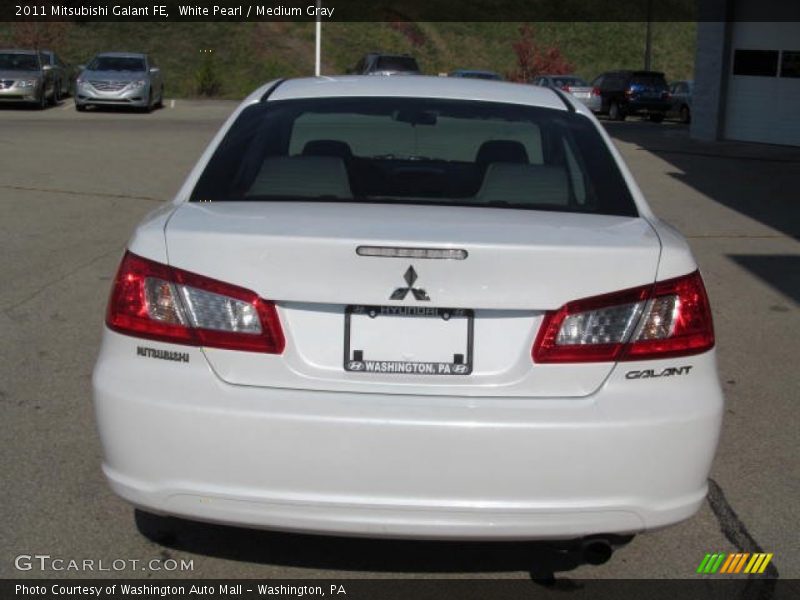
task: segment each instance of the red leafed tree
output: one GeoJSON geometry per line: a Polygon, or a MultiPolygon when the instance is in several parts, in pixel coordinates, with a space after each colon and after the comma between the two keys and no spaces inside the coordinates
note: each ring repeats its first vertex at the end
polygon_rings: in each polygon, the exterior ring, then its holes
{"type": "Polygon", "coordinates": [[[574,67],[556,45],[542,46],[536,41],[533,28],[527,23],[519,27],[520,39],[512,43],[512,48],[516,56],[517,66],[515,70],[507,75],[507,80],[519,82],[527,82],[540,74],[566,74],[572,72],[574,67]]]}

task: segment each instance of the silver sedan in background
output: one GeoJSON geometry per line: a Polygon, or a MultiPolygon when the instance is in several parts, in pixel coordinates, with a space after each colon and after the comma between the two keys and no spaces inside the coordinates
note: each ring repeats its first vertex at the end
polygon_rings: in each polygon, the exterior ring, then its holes
{"type": "Polygon", "coordinates": [[[56,93],[52,68],[46,62],[41,54],[34,50],[0,50],[0,102],[28,103],[33,104],[42,109],[46,107],[48,103],[55,104],[58,100],[56,93]]]}
{"type": "Polygon", "coordinates": [[[594,112],[598,112],[601,107],[601,98],[599,89],[592,86],[580,77],[573,75],[540,75],[533,80],[532,84],[561,90],[571,95],[577,100],[581,102],[594,112]]]}
{"type": "Polygon", "coordinates": [[[75,106],[78,111],[83,111],[89,106],[105,105],[134,107],[149,112],[155,107],[159,107],[163,104],[164,86],[160,70],[151,56],[140,53],[104,53],[96,56],[86,67],[82,68],[77,80],[75,106]]]}

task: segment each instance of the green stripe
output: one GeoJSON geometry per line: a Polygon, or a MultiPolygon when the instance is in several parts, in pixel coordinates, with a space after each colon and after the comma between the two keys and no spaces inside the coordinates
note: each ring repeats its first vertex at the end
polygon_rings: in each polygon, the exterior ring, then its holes
{"type": "Polygon", "coordinates": [[[720,552],[719,557],[710,572],[712,573],[716,573],[722,564],[724,559],[725,559],[726,555],[725,553],[721,553],[720,552]]]}
{"type": "Polygon", "coordinates": [[[703,573],[707,563],[708,563],[710,558],[711,558],[711,554],[707,553],[697,569],[696,573],[703,573]]]}

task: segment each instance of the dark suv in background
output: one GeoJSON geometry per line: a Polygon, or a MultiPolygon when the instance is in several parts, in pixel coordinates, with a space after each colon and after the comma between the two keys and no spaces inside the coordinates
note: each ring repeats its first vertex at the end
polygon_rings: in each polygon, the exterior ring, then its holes
{"type": "Polygon", "coordinates": [[[601,98],[600,114],[607,114],[612,120],[623,120],[629,115],[639,115],[646,114],[652,122],[661,122],[664,118],[665,114],[670,108],[670,97],[667,83],[663,73],[654,71],[612,71],[601,74],[593,81],[592,85],[599,89],[601,98]]]}
{"type": "Polygon", "coordinates": [[[414,57],[407,54],[386,54],[377,52],[366,54],[353,69],[348,70],[348,73],[358,75],[416,75],[421,74],[418,64],[414,57]]]}

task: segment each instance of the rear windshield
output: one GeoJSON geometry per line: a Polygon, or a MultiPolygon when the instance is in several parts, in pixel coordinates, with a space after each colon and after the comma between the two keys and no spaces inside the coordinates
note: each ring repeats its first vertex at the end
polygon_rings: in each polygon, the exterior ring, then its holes
{"type": "Polygon", "coordinates": [[[145,71],[145,63],[142,58],[130,57],[115,57],[101,56],[94,59],[90,64],[87,70],[94,71],[132,71],[136,72],[145,71]]]}
{"type": "Polygon", "coordinates": [[[553,79],[554,85],[560,87],[571,86],[580,87],[584,87],[588,86],[587,82],[581,78],[575,77],[554,77],[553,79]]]}
{"type": "Polygon", "coordinates": [[[488,102],[408,98],[320,98],[263,102],[244,109],[215,152],[192,193],[191,200],[205,202],[236,201],[296,201],[430,204],[580,212],[634,217],[638,213],[625,182],[595,125],[582,115],[566,111],[488,102]]]}
{"type": "Polygon", "coordinates": [[[376,69],[386,71],[418,71],[419,69],[415,59],[410,57],[392,56],[382,56],[377,59],[376,64],[376,69]]]}
{"type": "Polygon", "coordinates": [[[667,88],[667,84],[663,75],[651,74],[653,75],[634,75],[631,79],[631,85],[667,88]]]}

